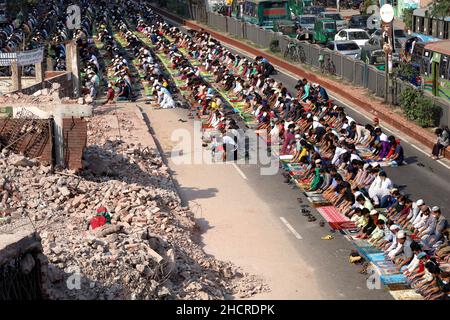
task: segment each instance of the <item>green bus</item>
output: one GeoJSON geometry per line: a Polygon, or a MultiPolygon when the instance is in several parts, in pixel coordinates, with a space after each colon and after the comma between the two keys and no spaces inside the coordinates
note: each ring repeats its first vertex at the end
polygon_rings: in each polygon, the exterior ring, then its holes
{"type": "Polygon", "coordinates": [[[242,1],[234,0],[232,6],[232,16],[249,23],[258,25],[266,29],[270,29],[288,34],[295,34],[295,24],[291,17],[289,4],[289,0],[246,0],[242,1]]]}
{"type": "Polygon", "coordinates": [[[441,41],[431,42],[425,45],[423,52],[424,60],[428,62],[428,66],[425,66],[424,79],[424,85],[425,89],[431,91],[434,96],[438,96],[450,101],[450,40],[443,40],[441,41]]]}

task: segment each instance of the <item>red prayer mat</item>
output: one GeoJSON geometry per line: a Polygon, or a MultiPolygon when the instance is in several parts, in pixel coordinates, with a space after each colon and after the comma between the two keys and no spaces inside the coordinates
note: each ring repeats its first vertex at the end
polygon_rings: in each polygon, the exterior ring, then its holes
{"type": "Polygon", "coordinates": [[[339,230],[346,229],[352,229],[356,228],[355,223],[352,221],[347,217],[343,215],[338,211],[336,207],[332,206],[324,206],[317,208],[318,211],[329,224],[331,228],[339,230]]]}

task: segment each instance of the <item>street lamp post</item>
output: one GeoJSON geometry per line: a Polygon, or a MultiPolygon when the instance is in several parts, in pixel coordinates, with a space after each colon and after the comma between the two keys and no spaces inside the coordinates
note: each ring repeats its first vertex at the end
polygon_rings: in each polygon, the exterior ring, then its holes
{"type": "Polygon", "coordinates": [[[388,96],[389,94],[389,80],[392,67],[392,54],[394,46],[393,39],[393,26],[394,12],[393,7],[389,4],[384,4],[380,9],[380,14],[382,22],[383,38],[383,50],[385,54],[385,84],[384,101],[385,103],[389,102],[388,96]]]}

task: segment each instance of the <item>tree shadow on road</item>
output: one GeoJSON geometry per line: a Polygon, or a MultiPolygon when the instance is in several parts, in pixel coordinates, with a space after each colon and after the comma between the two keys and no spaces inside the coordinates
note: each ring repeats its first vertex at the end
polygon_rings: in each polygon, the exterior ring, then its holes
{"type": "Polygon", "coordinates": [[[212,188],[202,189],[194,187],[185,187],[179,186],[179,190],[181,194],[182,202],[186,203],[196,201],[194,200],[212,198],[216,196],[218,189],[216,188],[212,188]]]}

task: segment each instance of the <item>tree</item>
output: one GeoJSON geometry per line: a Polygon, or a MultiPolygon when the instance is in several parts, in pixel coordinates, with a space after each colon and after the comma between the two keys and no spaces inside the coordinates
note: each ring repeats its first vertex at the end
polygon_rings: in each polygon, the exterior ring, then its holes
{"type": "Polygon", "coordinates": [[[364,0],[361,7],[360,8],[360,13],[362,14],[366,14],[367,12],[368,7],[372,5],[378,5],[378,1],[376,0],[364,0]]]}
{"type": "Polygon", "coordinates": [[[433,0],[432,4],[431,5],[431,16],[436,18],[440,18],[442,19],[450,14],[450,0],[433,0]]]}
{"type": "Polygon", "coordinates": [[[403,9],[403,21],[405,24],[406,28],[410,30],[412,29],[413,21],[413,13],[414,9],[403,9]]]}

